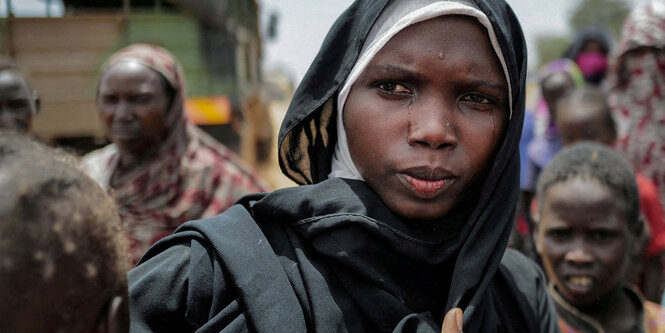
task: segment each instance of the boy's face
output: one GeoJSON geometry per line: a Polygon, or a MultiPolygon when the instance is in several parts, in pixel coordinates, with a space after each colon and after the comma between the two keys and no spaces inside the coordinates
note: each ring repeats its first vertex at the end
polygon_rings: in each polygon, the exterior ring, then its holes
{"type": "Polygon", "coordinates": [[[474,19],[460,16],[443,16],[410,26],[393,37],[373,59],[352,87],[344,108],[344,121],[352,159],[364,179],[394,213],[406,219],[432,220],[441,218],[466,197],[493,159],[494,152],[503,137],[509,110],[508,90],[504,72],[490,44],[486,29],[474,19]]]}
{"type": "Polygon", "coordinates": [[[625,220],[625,209],[615,194],[607,187],[596,180],[576,177],[552,185],[547,189],[537,236],[537,250],[541,254],[546,271],[549,277],[555,284],[560,293],[574,306],[584,306],[592,303],[620,286],[624,276],[631,251],[629,250],[632,238],[625,220]]]}
{"type": "Polygon", "coordinates": [[[557,118],[556,123],[561,135],[562,140],[564,147],[582,141],[592,141],[602,143],[609,146],[612,145],[615,138],[614,132],[604,118],[605,115],[601,105],[595,105],[592,103],[578,103],[574,102],[566,105],[560,105],[557,109],[557,118]]]}
{"type": "Polygon", "coordinates": [[[103,75],[100,80],[97,101],[98,113],[105,127],[107,134],[123,153],[139,156],[151,148],[159,144],[167,130],[166,123],[168,100],[163,81],[159,74],[153,70],[136,62],[120,62],[111,66],[103,75]]]}
{"type": "Polygon", "coordinates": [[[11,70],[0,71],[0,128],[4,128],[13,129],[22,132],[26,132],[30,129],[33,117],[37,113],[34,97],[27,84],[23,76],[16,72],[11,70]]]}

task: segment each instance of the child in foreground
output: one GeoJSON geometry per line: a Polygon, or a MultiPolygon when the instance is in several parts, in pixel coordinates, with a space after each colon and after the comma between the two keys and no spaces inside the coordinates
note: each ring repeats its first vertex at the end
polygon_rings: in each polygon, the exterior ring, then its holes
{"type": "Polygon", "coordinates": [[[526,50],[520,24],[505,1],[416,1],[358,0],[339,17],[294,96],[281,128],[279,154],[282,171],[302,186],[248,196],[216,218],[190,222],[153,246],[129,274],[133,331],[260,332],[440,332],[445,314],[462,310],[464,332],[557,332],[556,316],[546,291],[545,278],[535,264],[512,250],[506,251],[519,190],[518,144],[524,113],[526,50]]]}
{"type": "Polygon", "coordinates": [[[540,176],[537,189],[538,209],[537,249],[541,256],[550,281],[550,293],[556,305],[562,332],[662,332],[665,327],[665,310],[660,305],[647,301],[627,283],[631,261],[641,255],[643,224],[639,217],[639,200],[635,178],[631,168],[623,158],[609,148],[596,143],[581,143],[564,149],[553,159],[540,176]]]}
{"type": "Polygon", "coordinates": [[[95,182],[77,169],[75,159],[61,152],[57,152],[17,134],[0,131],[0,300],[0,332],[127,332],[129,328],[126,273],[129,262],[126,255],[126,244],[115,205],[95,182]]]}

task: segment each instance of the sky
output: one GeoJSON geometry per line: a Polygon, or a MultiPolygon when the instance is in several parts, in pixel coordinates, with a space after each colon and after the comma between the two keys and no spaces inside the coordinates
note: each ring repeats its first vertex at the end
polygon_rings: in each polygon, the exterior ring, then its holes
{"type": "MultiPolygon", "coordinates": [[[[273,41],[268,41],[264,47],[264,64],[266,69],[279,68],[291,71],[296,82],[303,77],[316,54],[328,30],[335,20],[353,1],[346,0],[260,0],[262,12],[262,18],[267,18],[270,12],[277,12],[280,16],[277,39],[273,41]]],[[[572,11],[579,0],[556,0],[552,1],[530,0],[507,0],[515,12],[522,26],[528,46],[529,68],[533,69],[533,64],[538,64],[535,44],[537,36],[545,34],[566,35],[572,34],[568,28],[568,19],[572,11]]],[[[645,0],[624,0],[632,6],[645,0]]]]}
{"type": "MultiPolygon", "coordinates": [[[[351,4],[352,0],[258,0],[261,10],[261,18],[265,23],[271,13],[279,14],[278,35],[274,40],[266,40],[264,47],[264,68],[268,70],[277,68],[287,71],[296,84],[303,77],[320,46],[328,30],[339,15],[351,4]]],[[[538,36],[544,34],[570,35],[568,28],[568,16],[579,0],[561,0],[549,1],[527,0],[507,0],[514,10],[522,25],[527,41],[531,70],[537,62],[537,55],[535,51],[535,41],[538,36]]],[[[46,0],[10,0],[14,13],[18,16],[44,16],[46,12],[46,0]]],[[[62,0],[50,0],[52,16],[63,15],[62,0]]],[[[6,16],[7,0],[0,0],[0,16],[6,16]]],[[[632,5],[647,0],[625,0],[632,5]]]]}
{"type": "MultiPolygon", "coordinates": [[[[307,1],[297,0],[260,0],[262,12],[262,18],[267,18],[270,13],[277,12],[279,16],[278,36],[276,40],[266,42],[264,46],[264,64],[267,69],[278,68],[292,72],[295,80],[299,81],[304,75],[317,52],[328,30],[338,16],[351,4],[353,0],[311,0],[307,1]]],[[[531,0],[507,0],[516,13],[523,27],[530,51],[535,49],[535,38],[540,34],[550,33],[567,34],[568,13],[578,0],[535,1],[531,0]]],[[[529,56],[534,56],[532,51],[529,56]]]]}

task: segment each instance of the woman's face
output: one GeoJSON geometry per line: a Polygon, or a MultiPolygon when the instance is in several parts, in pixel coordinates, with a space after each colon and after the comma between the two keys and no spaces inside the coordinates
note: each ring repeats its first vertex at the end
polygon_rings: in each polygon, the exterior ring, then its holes
{"type": "Polygon", "coordinates": [[[355,165],[364,179],[394,213],[407,219],[432,220],[442,218],[461,201],[474,199],[466,197],[493,159],[493,154],[504,133],[509,112],[508,89],[503,70],[491,46],[486,29],[473,18],[460,16],[443,16],[412,25],[394,36],[373,59],[352,87],[344,108],[344,120],[351,156],[355,165]]]}
{"type": "Polygon", "coordinates": [[[626,219],[625,208],[615,194],[606,186],[594,179],[576,177],[553,184],[547,189],[537,237],[537,248],[542,257],[545,268],[550,279],[554,283],[561,294],[574,306],[584,306],[598,300],[620,286],[626,271],[630,251],[629,244],[632,244],[626,219]]]}
{"type": "Polygon", "coordinates": [[[99,117],[103,122],[108,136],[118,147],[121,153],[138,156],[155,147],[163,140],[168,128],[167,122],[168,98],[164,81],[158,73],[151,69],[136,62],[127,61],[114,64],[102,75],[99,85],[97,103],[99,117]]]}

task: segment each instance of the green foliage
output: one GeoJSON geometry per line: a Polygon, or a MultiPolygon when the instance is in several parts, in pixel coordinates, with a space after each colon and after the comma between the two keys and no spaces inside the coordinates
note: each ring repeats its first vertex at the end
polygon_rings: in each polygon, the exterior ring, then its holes
{"type": "Polygon", "coordinates": [[[536,38],[536,47],[537,49],[539,62],[538,67],[539,68],[544,64],[554,60],[560,58],[568,46],[570,42],[569,38],[565,36],[549,35],[541,35],[536,38]]]}
{"type": "Polygon", "coordinates": [[[619,37],[625,19],[631,10],[628,4],[623,0],[584,0],[579,2],[572,12],[569,23],[574,33],[578,32],[586,27],[593,25],[606,26],[616,39],[619,37]]]}

